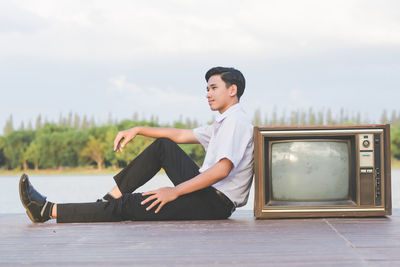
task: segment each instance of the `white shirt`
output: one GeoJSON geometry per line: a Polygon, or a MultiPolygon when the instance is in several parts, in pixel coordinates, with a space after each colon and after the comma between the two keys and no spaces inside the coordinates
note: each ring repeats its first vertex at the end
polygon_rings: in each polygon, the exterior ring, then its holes
{"type": "Polygon", "coordinates": [[[213,185],[217,189],[223,193],[238,207],[245,205],[247,202],[253,174],[253,151],[254,147],[253,140],[253,127],[245,112],[239,103],[231,107],[223,113],[218,115],[215,121],[212,125],[200,127],[193,130],[195,138],[202,144],[206,151],[206,155],[202,166],[199,171],[203,172],[214,165],[223,158],[228,158],[234,166],[228,176],[213,185]]]}

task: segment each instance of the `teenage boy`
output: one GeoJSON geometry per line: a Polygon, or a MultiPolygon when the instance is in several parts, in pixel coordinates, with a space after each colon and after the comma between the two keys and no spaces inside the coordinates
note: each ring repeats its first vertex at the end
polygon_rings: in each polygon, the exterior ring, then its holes
{"type": "Polygon", "coordinates": [[[192,130],[184,129],[137,127],[119,132],[114,141],[114,148],[116,152],[122,151],[124,147],[138,135],[158,138],[124,169],[114,177],[117,185],[99,201],[91,203],[56,204],[46,201],[46,197],[37,192],[31,184],[27,175],[22,175],[19,186],[20,197],[30,219],[34,222],[44,222],[52,218],[56,218],[58,223],[81,222],[104,222],[130,220],[182,220],[225,219],[229,217],[236,208],[246,204],[253,174],[253,126],[239,103],[245,87],[245,79],[241,72],[233,68],[216,67],[209,70],[205,76],[207,83],[207,92],[206,96],[211,110],[220,112],[212,125],[197,128],[192,130]],[[162,167],[174,185],[173,187],[166,187],[144,193],[131,193],[152,178],[162,167]],[[200,169],[176,143],[200,143],[205,148],[206,154],[203,165],[200,169]]]}

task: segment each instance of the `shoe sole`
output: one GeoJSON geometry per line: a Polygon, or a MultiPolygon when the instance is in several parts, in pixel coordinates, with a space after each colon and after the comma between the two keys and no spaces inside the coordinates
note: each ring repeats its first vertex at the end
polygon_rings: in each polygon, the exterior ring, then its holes
{"type": "Polygon", "coordinates": [[[26,180],[25,176],[24,178],[20,179],[19,186],[19,193],[20,199],[22,204],[26,210],[26,212],[28,216],[31,220],[32,222],[37,223],[38,223],[33,216],[26,205],[25,204],[22,198],[22,182],[26,180]]]}

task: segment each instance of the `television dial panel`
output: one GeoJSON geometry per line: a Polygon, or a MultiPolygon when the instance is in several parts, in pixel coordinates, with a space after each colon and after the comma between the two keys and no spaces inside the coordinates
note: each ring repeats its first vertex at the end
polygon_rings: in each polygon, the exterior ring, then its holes
{"type": "Polygon", "coordinates": [[[381,149],[380,150],[381,142],[381,138],[380,134],[358,134],[360,171],[360,205],[373,205],[380,206],[382,203],[382,199],[381,192],[382,194],[381,181],[381,155],[380,157],[381,149]]]}

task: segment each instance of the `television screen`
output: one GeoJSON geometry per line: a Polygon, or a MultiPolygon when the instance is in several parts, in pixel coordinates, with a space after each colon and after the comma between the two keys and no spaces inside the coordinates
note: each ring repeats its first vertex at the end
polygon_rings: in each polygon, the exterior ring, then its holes
{"type": "Polygon", "coordinates": [[[349,200],[350,168],[349,150],[350,146],[346,141],[336,140],[293,140],[291,141],[281,141],[273,142],[271,146],[271,188],[272,196],[271,200],[276,201],[318,201],[349,200]]]}

